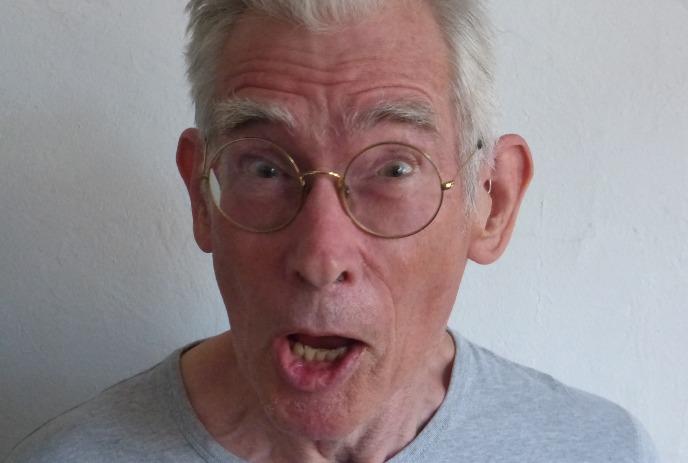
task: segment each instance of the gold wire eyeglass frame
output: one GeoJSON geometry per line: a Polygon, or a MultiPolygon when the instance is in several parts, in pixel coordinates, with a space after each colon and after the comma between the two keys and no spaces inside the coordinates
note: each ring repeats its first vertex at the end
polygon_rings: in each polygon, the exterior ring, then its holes
{"type": "MultiPolygon", "coordinates": [[[[351,158],[346,167],[343,174],[335,171],[323,170],[312,170],[301,173],[298,165],[290,154],[278,145],[269,140],[257,137],[245,137],[235,139],[221,145],[214,151],[212,156],[207,155],[208,141],[204,145],[203,175],[201,177],[206,194],[213,194],[209,192],[210,170],[212,165],[225,148],[239,142],[250,140],[264,142],[276,147],[287,160],[294,171],[301,186],[301,194],[298,208],[296,208],[291,218],[284,223],[268,229],[255,229],[237,222],[224,212],[214,200],[210,200],[222,216],[239,229],[255,233],[269,233],[278,231],[287,227],[294,221],[300,212],[307,198],[307,178],[318,175],[325,175],[334,178],[340,203],[346,214],[359,229],[374,236],[387,239],[395,239],[404,238],[419,233],[433,222],[440,210],[444,199],[444,192],[453,188],[456,183],[456,178],[444,182],[437,166],[429,155],[415,146],[406,143],[389,141],[377,143],[367,146],[351,158]],[[346,199],[348,194],[345,180],[350,168],[359,156],[372,149],[387,145],[394,145],[406,147],[422,155],[430,164],[436,173],[441,194],[436,210],[423,226],[412,232],[395,235],[388,235],[377,232],[359,221],[352,212],[346,199]]],[[[457,169],[456,177],[468,163],[483,146],[483,141],[479,140],[476,148],[471,154],[457,169]]]]}

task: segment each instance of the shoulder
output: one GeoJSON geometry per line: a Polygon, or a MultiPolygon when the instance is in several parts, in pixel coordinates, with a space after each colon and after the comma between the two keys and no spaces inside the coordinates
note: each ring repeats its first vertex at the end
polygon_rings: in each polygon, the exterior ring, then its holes
{"type": "Polygon", "coordinates": [[[457,420],[452,420],[457,431],[473,437],[476,446],[495,438],[494,446],[513,454],[520,453],[521,461],[620,461],[637,462],[654,461],[652,444],[641,425],[623,408],[605,399],[565,385],[548,375],[502,358],[457,336],[459,352],[455,366],[459,391],[456,396],[457,420]]]}
{"type": "Polygon", "coordinates": [[[170,403],[166,364],[172,360],[171,355],[168,359],[152,368],[114,385],[94,398],[47,422],[22,441],[11,453],[7,463],[32,462],[66,462],[145,461],[144,455],[155,452],[155,446],[175,446],[177,429],[172,411],[165,405],[170,403]]]}

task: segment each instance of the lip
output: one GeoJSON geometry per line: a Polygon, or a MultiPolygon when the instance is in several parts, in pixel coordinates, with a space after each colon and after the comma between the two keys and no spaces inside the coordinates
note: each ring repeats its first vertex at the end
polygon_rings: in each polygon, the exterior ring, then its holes
{"type": "MultiPolygon", "coordinates": [[[[300,392],[320,392],[335,388],[345,382],[355,371],[360,363],[360,358],[365,349],[365,344],[357,340],[348,349],[344,356],[333,362],[309,362],[295,356],[291,349],[290,341],[287,335],[276,337],[273,343],[273,351],[275,355],[277,370],[286,383],[294,389],[300,392]]],[[[321,333],[315,334],[308,334],[312,336],[326,336],[321,333]]],[[[302,332],[299,334],[307,334],[302,332]]]]}

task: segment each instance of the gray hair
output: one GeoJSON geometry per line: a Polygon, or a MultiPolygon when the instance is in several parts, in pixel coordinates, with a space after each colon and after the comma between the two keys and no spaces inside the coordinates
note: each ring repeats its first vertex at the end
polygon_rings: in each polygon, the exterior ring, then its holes
{"type": "MultiPolygon", "coordinates": [[[[492,32],[481,0],[424,0],[430,3],[450,51],[453,74],[453,91],[460,130],[457,142],[460,152],[460,161],[464,163],[463,176],[468,208],[474,209],[477,192],[479,170],[484,165],[493,166],[494,137],[493,130],[495,109],[492,44],[492,32]]],[[[206,135],[211,131],[215,111],[214,98],[215,78],[218,59],[232,26],[242,14],[248,10],[261,12],[272,17],[282,18],[303,25],[312,30],[322,30],[328,26],[360,17],[380,7],[384,0],[190,0],[186,8],[190,17],[187,31],[190,37],[186,52],[187,72],[196,113],[196,124],[206,135]]]]}

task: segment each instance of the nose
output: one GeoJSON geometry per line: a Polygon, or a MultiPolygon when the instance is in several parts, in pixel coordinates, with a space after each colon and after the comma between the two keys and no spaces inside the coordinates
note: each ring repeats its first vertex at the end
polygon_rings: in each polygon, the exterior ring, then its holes
{"type": "Polygon", "coordinates": [[[287,229],[293,236],[293,246],[289,253],[288,260],[289,271],[299,282],[314,288],[320,289],[336,284],[351,283],[358,275],[357,251],[362,233],[353,223],[342,208],[337,189],[338,178],[330,173],[317,171],[311,174],[308,179],[310,186],[301,211],[287,229]]]}

